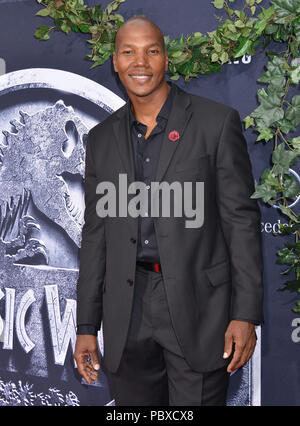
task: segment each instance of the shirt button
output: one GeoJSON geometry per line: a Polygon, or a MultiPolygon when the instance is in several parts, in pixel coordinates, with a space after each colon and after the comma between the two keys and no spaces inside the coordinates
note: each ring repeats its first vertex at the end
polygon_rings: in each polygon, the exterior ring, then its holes
{"type": "Polygon", "coordinates": [[[128,278],[127,282],[131,287],[133,284],[133,280],[129,279],[128,278]]]}
{"type": "Polygon", "coordinates": [[[145,240],[144,243],[147,244],[150,242],[147,240],[145,240]]]}
{"type": "Polygon", "coordinates": [[[146,185],[146,188],[147,190],[150,189],[150,185],[146,185]]]}
{"type": "Polygon", "coordinates": [[[148,156],[145,160],[146,162],[150,162],[150,158],[148,156]]]}
{"type": "Polygon", "coordinates": [[[136,239],[134,238],[130,238],[130,240],[134,245],[136,243],[136,239]]]}
{"type": "Polygon", "coordinates": [[[142,136],[142,134],[140,133],[138,133],[138,137],[141,138],[142,136]]]}

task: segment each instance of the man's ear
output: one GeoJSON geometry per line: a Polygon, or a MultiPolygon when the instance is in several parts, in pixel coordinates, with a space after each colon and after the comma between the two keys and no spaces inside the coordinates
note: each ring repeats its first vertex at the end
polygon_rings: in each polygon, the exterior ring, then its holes
{"type": "Polygon", "coordinates": [[[113,55],[113,63],[115,72],[118,72],[117,66],[116,61],[117,63],[116,58],[116,53],[114,50],[113,55]]]}
{"type": "Polygon", "coordinates": [[[168,71],[168,64],[169,58],[168,60],[168,56],[166,53],[165,62],[165,71],[168,71]]]}

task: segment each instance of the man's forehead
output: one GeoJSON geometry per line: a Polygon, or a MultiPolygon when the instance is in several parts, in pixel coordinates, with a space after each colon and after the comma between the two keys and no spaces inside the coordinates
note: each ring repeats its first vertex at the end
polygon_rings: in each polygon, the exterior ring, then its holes
{"type": "Polygon", "coordinates": [[[127,38],[123,40],[119,41],[119,47],[138,47],[140,46],[145,47],[149,47],[160,46],[161,45],[159,41],[160,40],[154,40],[153,37],[148,40],[136,40],[136,38],[131,39],[127,38]]]}
{"type": "Polygon", "coordinates": [[[127,22],[125,22],[120,28],[118,32],[123,33],[121,32],[130,31],[157,31],[158,28],[153,24],[150,22],[142,20],[141,20],[138,19],[127,22]]]}
{"type": "Polygon", "coordinates": [[[152,40],[153,41],[159,40],[160,35],[158,30],[154,26],[147,23],[142,23],[137,24],[136,22],[132,22],[134,23],[127,24],[121,27],[118,31],[116,36],[118,40],[118,43],[121,43],[126,42],[127,39],[136,40],[137,34],[138,33],[138,37],[148,38],[152,40]]]}

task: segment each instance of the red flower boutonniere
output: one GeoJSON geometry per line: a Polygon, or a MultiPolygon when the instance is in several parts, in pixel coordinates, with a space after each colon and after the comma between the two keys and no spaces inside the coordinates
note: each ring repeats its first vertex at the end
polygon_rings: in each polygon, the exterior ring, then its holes
{"type": "Polygon", "coordinates": [[[174,130],[170,132],[168,136],[169,140],[173,142],[174,142],[179,139],[180,136],[178,131],[174,130]]]}

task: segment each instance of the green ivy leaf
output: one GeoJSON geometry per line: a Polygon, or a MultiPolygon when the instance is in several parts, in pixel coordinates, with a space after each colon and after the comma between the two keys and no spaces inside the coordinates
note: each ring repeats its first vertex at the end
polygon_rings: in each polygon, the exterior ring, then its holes
{"type": "Polygon", "coordinates": [[[49,15],[50,13],[50,9],[46,8],[44,9],[39,10],[36,14],[37,16],[41,16],[44,17],[49,15]]]}
{"type": "Polygon", "coordinates": [[[79,24],[78,27],[79,28],[81,32],[85,33],[89,33],[90,32],[89,25],[85,24],[79,24]]]}
{"type": "MultiPolygon", "coordinates": [[[[300,288],[300,280],[296,279],[298,280],[288,280],[285,287],[281,289],[284,290],[288,290],[292,292],[298,292],[300,288]]],[[[300,310],[300,306],[299,305],[299,310],[300,310]]],[[[299,312],[299,311],[295,311],[295,312],[299,312]]]]}
{"type": "MultiPolygon", "coordinates": [[[[275,8],[273,4],[272,6],[267,9],[263,9],[265,8],[261,7],[262,12],[258,15],[258,19],[259,18],[263,20],[266,20],[270,18],[274,13],[275,12],[275,8]]],[[[283,2],[290,1],[288,0],[283,0],[283,2]]],[[[275,2],[272,0],[272,4],[273,3],[275,2]]]]}
{"type": "Polygon", "coordinates": [[[239,20],[238,19],[235,23],[235,27],[239,28],[243,28],[245,27],[245,23],[243,21],[239,20]]]}
{"type": "Polygon", "coordinates": [[[292,104],[286,109],[285,116],[295,127],[299,125],[300,121],[300,95],[295,95],[292,99],[292,104]]]}
{"type": "Polygon", "coordinates": [[[277,253],[278,257],[276,261],[276,263],[283,264],[292,264],[296,261],[296,257],[294,253],[290,250],[287,248],[283,248],[285,249],[278,250],[277,253]]]}
{"type": "Polygon", "coordinates": [[[221,63],[223,64],[227,62],[228,62],[229,58],[228,54],[227,52],[223,52],[220,57],[221,63]]]}
{"type": "Polygon", "coordinates": [[[180,52],[182,53],[178,56],[174,57],[172,57],[172,60],[173,64],[180,64],[186,61],[189,57],[190,56],[188,52],[180,52]]]}
{"type": "Polygon", "coordinates": [[[277,192],[268,185],[264,183],[259,185],[260,184],[255,183],[255,192],[252,194],[250,198],[255,199],[262,198],[264,202],[268,202],[271,198],[276,197],[277,193],[277,192]]]}
{"type": "MultiPolygon", "coordinates": [[[[291,264],[293,265],[291,266],[284,271],[280,272],[280,274],[288,274],[295,268],[295,264],[291,264]]],[[[281,290],[285,290],[287,289],[286,287],[284,288],[278,289],[281,290]]]]}
{"type": "Polygon", "coordinates": [[[211,3],[213,4],[215,8],[220,9],[222,9],[224,6],[224,0],[215,0],[211,3]]]}
{"type": "Polygon", "coordinates": [[[289,139],[289,140],[293,147],[297,152],[299,155],[300,153],[300,136],[295,138],[289,139]]]}
{"type": "Polygon", "coordinates": [[[48,40],[50,37],[49,33],[50,27],[48,26],[40,26],[38,30],[36,31],[34,35],[38,38],[42,40],[48,40]]]}
{"type": "Polygon", "coordinates": [[[280,127],[282,133],[286,134],[292,131],[296,131],[296,127],[288,120],[285,117],[275,122],[274,121],[274,125],[280,127]]]}
{"type": "Polygon", "coordinates": [[[298,157],[298,154],[290,150],[286,150],[284,147],[284,143],[282,143],[278,145],[277,149],[274,150],[272,154],[272,161],[274,165],[273,169],[273,173],[274,173],[276,177],[278,174],[289,174],[289,169],[292,164],[294,164],[298,157]]]}
{"type": "Polygon", "coordinates": [[[299,197],[300,187],[300,186],[294,177],[290,175],[285,175],[283,181],[284,186],[285,188],[283,192],[283,195],[287,198],[289,198],[295,200],[298,195],[299,197]]]}
{"type": "Polygon", "coordinates": [[[215,42],[213,45],[213,46],[216,51],[217,52],[221,52],[222,48],[223,47],[219,44],[215,42]]]}
{"type": "Polygon", "coordinates": [[[283,87],[285,83],[285,60],[277,56],[275,56],[266,64],[267,71],[257,80],[258,82],[275,84],[277,86],[283,87]],[[276,83],[274,83],[274,79],[276,79],[276,83]]]}
{"type": "Polygon", "coordinates": [[[170,77],[170,79],[175,81],[179,79],[180,75],[177,73],[173,75],[170,77]]]}
{"type": "Polygon", "coordinates": [[[187,42],[189,46],[196,46],[200,45],[209,40],[209,38],[208,37],[203,35],[199,32],[197,32],[195,33],[187,39],[187,42]]]}
{"type": "Polygon", "coordinates": [[[279,227],[279,233],[282,235],[290,235],[299,229],[299,223],[293,224],[294,225],[282,224],[280,222],[279,227]]]}
{"type": "Polygon", "coordinates": [[[278,178],[275,176],[274,175],[270,169],[265,169],[261,177],[262,184],[263,183],[264,183],[277,190],[275,191],[278,192],[280,184],[278,178]]]}
{"type": "Polygon", "coordinates": [[[235,25],[230,22],[227,27],[229,31],[230,30],[232,32],[236,33],[237,31],[235,25]]]}
{"type": "Polygon", "coordinates": [[[237,50],[234,55],[234,58],[241,57],[248,52],[249,49],[252,45],[252,40],[241,37],[239,40],[239,45],[237,50]]]}
{"type": "Polygon", "coordinates": [[[291,83],[294,84],[298,84],[300,80],[300,64],[293,64],[295,65],[291,65],[291,69],[292,70],[288,71],[288,75],[291,80],[291,83]]]}
{"type": "Polygon", "coordinates": [[[265,127],[258,127],[254,130],[257,130],[259,132],[259,136],[257,137],[256,141],[265,140],[267,142],[273,138],[273,134],[271,130],[269,128],[265,127]]]}
{"type": "Polygon", "coordinates": [[[265,125],[262,127],[271,127],[273,123],[283,118],[284,116],[284,111],[281,107],[281,98],[276,92],[269,95],[264,89],[260,89],[257,93],[258,93],[258,98],[261,105],[253,111],[251,115],[255,118],[260,120],[265,125]]]}
{"type": "Polygon", "coordinates": [[[67,34],[68,34],[71,29],[72,28],[65,23],[62,23],[61,28],[61,30],[67,34]]]}
{"type": "Polygon", "coordinates": [[[290,209],[286,207],[281,204],[278,205],[278,206],[283,214],[287,215],[292,221],[297,221],[298,223],[298,220],[296,220],[294,215],[291,213],[290,209]]]}
{"type": "Polygon", "coordinates": [[[299,7],[299,1],[297,0],[272,0],[273,6],[274,4],[274,9],[277,14],[277,15],[274,19],[275,24],[276,23],[283,24],[287,23],[295,18],[297,14],[297,10],[299,7]]]}
{"type": "Polygon", "coordinates": [[[254,27],[255,32],[257,36],[260,36],[266,27],[267,25],[267,23],[266,18],[265,20],[261,20],[257,21],[257,22],[254,27]]]}
{"type": "Polygon", "coordinates": [[[297,306],[293,308],[292,311],[296,313],[296,314],[300,313],[300,306],[297,306]]]}
{"type": "Polygon", "coordinates": [[[265,30],[265,34],[271,34],[275,33],[278,29],[279,28],[278,24],[272,24],[272,23],[267,26],[266,26],[265,30]]]}
{"type": "Polygon", "coordinates": [[[243,120],[245,123],[245,129],[247,130],[250,126],[254,126],[255,125],[254,120],[251,116],[246,116],[243,120]]]}
{"type": "Polygon", "coordinates": [[[298,43],[300,43],[300,15],[293,23],[294,28],[294,32],[298,43]]]}
{"type": "Polygon", "coordinates": [[[182,54],[183,53],[182,50],[178,50],[173,52],[169,55],[173,58],[180,57],[182,54]]]}
{"type": "Polygon", "coordinates": [[[236,41],[240,38],[240,34],[238,32],[234,32],[227,30],[225,30],[224,33],[224,37],[225,37],[232,41],[236,41]]]}

